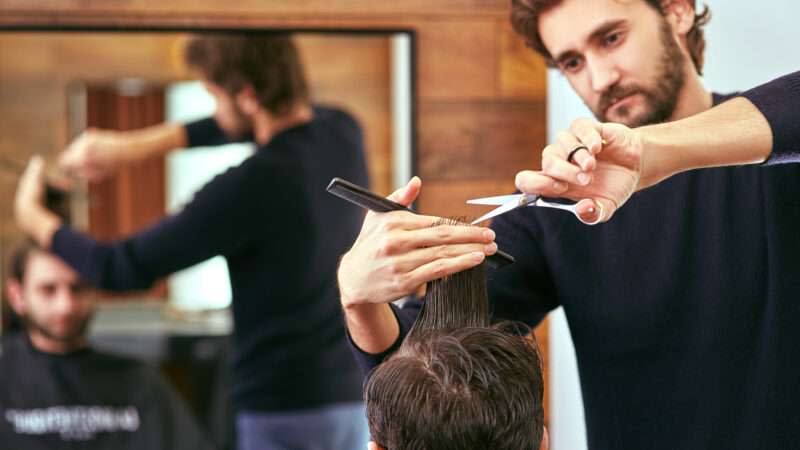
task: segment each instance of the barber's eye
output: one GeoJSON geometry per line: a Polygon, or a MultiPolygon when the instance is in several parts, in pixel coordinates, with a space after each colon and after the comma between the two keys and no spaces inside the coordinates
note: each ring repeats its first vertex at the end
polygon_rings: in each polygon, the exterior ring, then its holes
{"type": "Polygon", "coordinates": [[[617,43],[621,40],[622,34],[621,32],[614,32],[612,33],[607,35],[604,39],[604,45],[607,47],[612,46],[617,43]]]}
{"type": "Polygon", "coordinates": [[[40,289],[42,294],[48,297],[50,297],[54,295],[56,291],[56,286],[54,285],[44,285],[40,287],[40,289]]]}
{"type": "Polygon", "coordinates": [[[567,72],[573,72],[577,71],[580,67],[581,63],[581,59],[577,58],[570,58],[565,60],[561,63],[561,67],[562,71],[567,72]]]}

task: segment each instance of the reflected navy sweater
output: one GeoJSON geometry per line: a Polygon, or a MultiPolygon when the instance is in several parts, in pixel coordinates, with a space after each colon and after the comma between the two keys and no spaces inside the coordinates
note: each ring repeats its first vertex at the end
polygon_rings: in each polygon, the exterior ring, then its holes
{"type": "MultiPolygon", "coordinates": [[[[348,350],[338,298],[336,271],[339,256],[353,243],[363,219],[363,212],[328,194],[324,187],[336,175],[363,185],[368,185],[360,130],[354,119],[340,110],[315,107],[313,122],[283,131],[240,165],[212,179],[179,214],[166,218],[147,229],[119,242],[103,243],[65,226],[54,235],[52,249],[88,280],[103,289],[124,290],[147,288],[157,279],[217,255],[226,257],[232,286],[234,323],[233,388],[234,403],[239,409],[263,411],[300,409],[361,399],[361,376],[348,350]]],[[[191,146],[223,142],[224,135],[213,120],[205,120],[186,126],[191,146]]]]}
{"type": "MultiPolygon", "coordinates": [[[[583,393],[589,448],[599,450],[739,450],[800,448],[800,259],[800,166],[793,164],[709,169],[686,172],[634,195],[609,223],[587,228],[567,213],[541,208],[522,208],[497,218],[493,223],[498,245],[516,257],[516,263],[489,276],[489,293],[496,317],[537,325],[547,313],[560,305],[564,308],[575,345],[583,393]]],[[[800,71],[744,94],[765,114],[773,130],[774,146],[768,164],[800,161],[800,71]]],[[[404,337],[411,325],[420,305],[416,303],[396,311],[404,337]]],[[[354,350],[364,369],[375,366],[399,345],[399,340],[388,352],[374,356],[354,350]]]]}

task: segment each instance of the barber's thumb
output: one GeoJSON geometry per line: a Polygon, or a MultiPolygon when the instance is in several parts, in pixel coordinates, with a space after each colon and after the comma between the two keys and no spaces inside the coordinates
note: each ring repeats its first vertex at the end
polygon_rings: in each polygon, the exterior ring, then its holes
{"type": "Polygon", "coordinates": [[[615,123],[603,123],[600,130],[603,143],[603,145],[625,145],[629,138],[632,132],[631,128],[621,124],[615,123]]]}
{"type": "Polygon", "coordinates": [[[23,177],[28,178],[40,178],[44,170],[44,160],[39,154],[32,156],[23,174],[23,177]]]}
{"type": "Polygon", "coordinates": [[[419,177],[413,176],[405,186],[393,192],[388,198],[388,199],[406,206],[411,205],[417,198],[421,189],[421,185],[422,183],[419,177]]]}

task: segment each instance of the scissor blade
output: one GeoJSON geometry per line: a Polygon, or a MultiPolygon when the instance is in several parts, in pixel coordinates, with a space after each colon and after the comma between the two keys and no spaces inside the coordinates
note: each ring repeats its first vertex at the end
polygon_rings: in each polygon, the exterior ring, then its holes
{"type": "Polygon", "coordinates": [[[520,206],[518,198],[520,196],[514,196],[518,197],[510,201],[482,216],[470,223],[474,225],[497,216],[503,214],[516,208],[520,206]]]}
{"type": "Polygon", "coordinates": [[[511,201],[518,200],[523,194],[513,194],[511,195],[507,195],[490,197],[474,199],[467,200],[466,204],[489,205],[502,205],[511,201]]]}

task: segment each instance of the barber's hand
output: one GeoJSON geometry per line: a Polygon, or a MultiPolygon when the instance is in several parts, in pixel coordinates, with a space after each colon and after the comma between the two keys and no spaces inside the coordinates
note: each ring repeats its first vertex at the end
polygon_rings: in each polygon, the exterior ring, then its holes
{"type": "Polygon", "coordinates": [[[549,197],[567,198],[578,201],[577,210],[582,221],[591,224],[608,221],[639,187],[642,171],[643,146],[641,138],[637,131],[620,124],[602,123],[587,119],[579,119],[573,122],[569,130],[560,132],[555,142],[544,149],[542,156],[542,171],[520,171],[516,177],[516,186],[521,192],[549,197]],[[570,159],[570,153],[582,146],[586,148],[575,152],[570,159]]]}
{"type": "Polygon", "coordinates": [[[102,130],[90,128],[85,131],[69,144],[59,158],[59,166],[70,174],[92,182],[101,181],[113,173],[127,161],[129,146],[119,132],[107,130],[102,130]]]}
{"type": "Polygon", "coordinates": [[[38,155],[32,158],[20,179],[15,197],[14,206],[15,219],[18,226],[22,231],[35,239],[38,243],[46,248],[49,247],[52,236],[60,224],[60,219],[47,209],[45,205],[46,188],[45,183],[44,160],[38,155]]]}
{"type": "MultiPolygon", "coordinates": [[[[438,217],[418,215],[403,210],[384,213],[368,212],[361,231],[352,248],[342,257],[338,273],[338,279],[344,307],[373,303],[386,303],[396,300],[412,293],[429,281],[467,269],[480,264],[488,256],[498,251],[494,240],[494,232],[486,228],[471,226],[433,225],[439,221],[438,217]]],[[[410,205],[419,194],[421,187],[420,179],[415,177],[406,185],[387,198],[404,205],[410,205]]]]}

